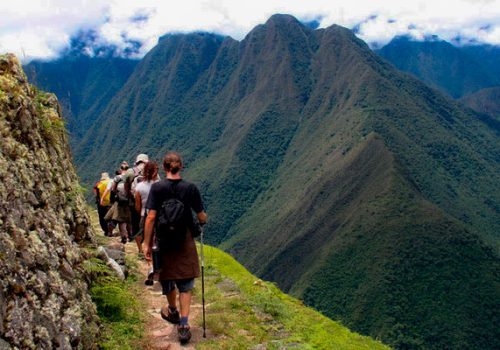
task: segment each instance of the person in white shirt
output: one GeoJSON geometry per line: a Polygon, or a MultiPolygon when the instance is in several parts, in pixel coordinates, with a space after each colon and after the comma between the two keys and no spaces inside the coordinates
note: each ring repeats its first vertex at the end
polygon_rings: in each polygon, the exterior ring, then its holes
{"type": "Polygon", "coordinates": [[[142,254],[142,250],[143,234],[145,218],[147,214],[145,208],[146,204],[152,184],[158,181],[158,165],[155,161],[150,161],[145,164],[142,173],[143,178],[141,182],[139,182],[135,188],[135,208],[138,214],[139,212],[141,217],[139,226],[140,234],[137,235],[136,239],[137,247],[138,245],[139,254],[142,254]]]}

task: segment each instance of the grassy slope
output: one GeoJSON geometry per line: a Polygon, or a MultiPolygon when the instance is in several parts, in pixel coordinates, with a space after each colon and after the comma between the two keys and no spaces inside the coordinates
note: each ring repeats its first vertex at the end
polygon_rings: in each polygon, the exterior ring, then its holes
{"type": "MultiPolygon", "coordinates": [[[[303,305],[303,303],[283,293],[273,284],[261,281],[251,274],[240,264],[229,255],[214,247],[205,246],[206,282],[207,320],[207,329],[217,337],[199,344],[198,349],[250,349],[262,343],[267,349],[277,349],[289,346],[298,349],[384,349],[388,347],[371,339],[352,332],[340,324],[303,305]]],[[[198,282],[197,292],[199,297],[200,287],[198,282]]]]}

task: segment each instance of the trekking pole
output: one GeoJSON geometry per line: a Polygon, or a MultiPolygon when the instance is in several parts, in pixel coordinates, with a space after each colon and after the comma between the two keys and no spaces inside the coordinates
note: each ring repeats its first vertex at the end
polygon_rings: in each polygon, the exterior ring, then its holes
{"type": "Polygon", "coordinates": [[[203,236],[204,232],[203,227],[201,227],[200,244],[201,250],[200,248],[201,258],[201,262],[202,282],[202,305],[203,325],[203,338],[206,338],[206,334],[205,315],[205,308],[204,287],[204,261],[203,240],[203,236]]]}

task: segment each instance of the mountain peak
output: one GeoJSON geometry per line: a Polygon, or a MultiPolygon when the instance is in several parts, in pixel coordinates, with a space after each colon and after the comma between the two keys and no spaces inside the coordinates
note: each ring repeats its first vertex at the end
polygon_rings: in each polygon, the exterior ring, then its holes
{"type": "Polygon", "coordinates": [[[294,23],[299,25],[302,26],[302,25],[294,16],[287,14],[274,14],[267,20],[266,25],[270,24],[274,24],[278,25],[294,23]]]}
{"type": "Polygon", "coordinates": [[[158,39],[159,43],[170,39],[180,39],[184,41],[200,40],[209,39],[214,39],[222,41],[227,37],[219,34],[201,31],[196,32],[184,33],[169,33],[162,36],[158,39]]]}
{"type": "Polygon", "coordinates": [[[399,35],[394,37],[386,46],[387,47],[398,45],[406,45],[421,46],[431,44],[435,46],[448,47],[454,49],[458,49],[453,45],[446,41],[441,39],[438,35],[428,35],[423,38],[423,40],[419,40],[407,34],[405,35],[399,35]]]}

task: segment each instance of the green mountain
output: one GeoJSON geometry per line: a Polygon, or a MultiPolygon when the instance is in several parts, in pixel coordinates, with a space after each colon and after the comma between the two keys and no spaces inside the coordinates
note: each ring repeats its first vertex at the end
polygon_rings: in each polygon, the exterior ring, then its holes
{"type": "Polygon", "coordinates": [[[457,47],[445,41],[435,38],[425,41],[416,41],[404,36],[394,38],[389,44],[376,52],[389,61],[401,70],[411,73],[429,85],[442,91],[454,98],[458,98],[485,88],[500,84],[500,51],[493,46],[485,45],[480,45],[457,47]]]}
{"type": "Polygon", "coordinates": [[[139,61],[110,56],[102,57],[91,57],[73,51],[54,61],[32,61],[24,67],[30,81],[34,84],[57,95],[67,122],[67,128],[71,135],[70,140],[73,147],[77,144],[87,130],[94,122],[111,99],[123,85],[139,61]]]}
{"type": "Polygon", "coordinates": [[[88,185],[104,170],[111,170],[123,160],[144,152],[157,159],[168,149],[178,149],[186,158],[186,177],[201,185],[211,220],[206,234],[209,242],[222,246],[253,272],[277,283],[279,287],[354,329],[400,349],[494,349],[499,347],[499,284],[498,233],[500,229],[500,126],[496,120],[464,110],[460,105],[382,60],[348,30],[338,26],[315,30],[304,26],[291,16],[276,15],[250,32],[242,41],[205,33],[167,35],[138,65],[128,81],[115,96],[74,152],[81,175],[88,185]]]}
{"type": "Polygon", "coordinates": [[[467,95],[461,98],[460,101],[467,106],[476,111],[480,113],[484,113],[495,118],[500,122],[500,86],[498,87],[488,88],[480,90],[478,92],[467,95]]]}
{"type": "Polygon", "coordinates": [[[478,44],[474,45],[467,45],[460,47],[461,51],[462,51],[470,57],[472,57],[475,61],[480,63],[483,68],[490,74],[492,78],[496,83],[496,85],[500,85],[500,46],[496,45],[482,44],[478,44]]]}

